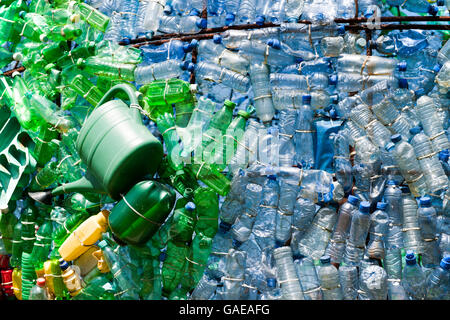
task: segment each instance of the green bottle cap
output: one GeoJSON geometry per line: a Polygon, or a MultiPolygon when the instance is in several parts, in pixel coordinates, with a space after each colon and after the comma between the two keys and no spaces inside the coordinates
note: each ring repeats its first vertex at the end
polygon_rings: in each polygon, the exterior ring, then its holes
{"type": "Polygon", "coordinates": [[[103,250],[104,248],[108,246],[107,242],[104,240],[103,240],[98,243],[98,247],[103,250]]]}
{"type": "Polygon", "coordinates": [[[228,107],[226,108],[234,109],[236,105],[237,104],[229,100],[225,100],[224,105],[224,106],[228,107]]]}
{"type": "Polygon", "coordinates": [[[247,112],[243,110],[239,110],[237,114],[242,117],[246,119],[248,119],[250,117],[250,113],[247,112]]]}

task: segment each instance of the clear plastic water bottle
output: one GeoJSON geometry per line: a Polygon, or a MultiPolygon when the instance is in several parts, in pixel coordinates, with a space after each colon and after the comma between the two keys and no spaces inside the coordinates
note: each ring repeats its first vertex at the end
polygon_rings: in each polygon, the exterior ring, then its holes
{"type": "MultiPolygon", "coordinates": [[[[442,67],[439,71],[435,78],[435,82],[437,83],[439,92],[442,95],[447,95],[449,91],[450,71],[450,63],[448,60],[442,67]]],[[[437,69],[438,68],[434,69],[437,70],[437,69]]]]}
{"type": "Polygon", "coordinates": [[[343,203],[339,208],[337,222],[334,228],[332,237],[325,253],[330,256],[332,263],[341,263],[344,254],[346,242],[347,238],[349,234],[353,212],[358,209],[359,199],[353,195],[349,195],[347,202],[343,203]]]}
{"type": "Polygon", "coordinates": [[[420,165],[423,171],[427,183],[428,189],[430,193],[438,195],[444,192],[448,187],[448,179],[438,158],[434,152],[432,143],[428,136],[423,133],[420,127],[415,127],[410,130],[411,136],[410,142],[413,147],[420,165]]]}
{"type": "Polygon", "coordinates": [[[304,11],[302,15],[302,19],[310,20],[313,24],[326,25],[332,23],[337,13],[337,2],[329,0],[306,0],[305,3],[304,11]],[[323,8],[327,8],[327,10],[323,10],[323,8]]]}
{"type": "Polygon", "coordinates": [[[323,73],[318,73],[310,76],[291,74],[276,73],[272,73],[270,76],[270,83],[271,87],[275,90],[279,88],[291,89],[310,90],[317,90],[324,89],[328,87],[329,80],[327,75],[323,73]]]}
{"type": "Polygon", "coordinates": [[[35,285],[31,288],[28,300],[49,300],[49,298],[46,289],[46,283],[44,278],[38,278],[35,285]]]}
{"type": "Polygon", "coordinates": [[[389,220],[389,216],[386,211],[387,207],[387,203],[383,202],[377,202],[377,210],[372,214],[370,218],[371,220],[369,232],[369,242],[367,246],[367,253],[370,258],[379,259],[383,259],[385,255],[385,249],[384,245],[388,231],[389,220]]]}
{"type": "Polygon", "coordinates": [[[282,50],[276,49],[268,45],[258,41],[252,40],[242,40],[239,44],[239,54],[245,56],[249,61],[256,62],[265,62],[269,65],[275,67],[281,67],[293,64],[300,60],[296,57],[285,52],[282,50]]]}
{"type": "Polygon", "coordinates": [[[386,251],[385,258],[383,259],[383,263],[387,273],[389,279],[396,279],[400,280],[402,277],[402,261],[401,248],[387,248],[386,251]]]}
{"type": "Polygon", "coordinates": [[[450,297],[450,292],[449,288],[450,284],[450,257],[448,256],[443,258],[440,262],[439,266],[434,269],[427,279],[426,285],[427,289],[426,300],[448,300],[450,297]]]}
{"type": "Polygon", "coordinates": [[[435,151],[439,152],[445,149],[450,149],[450,143],[445,134],[442,124],[439,120],[436,110],[436,105],[434,99],[428,96],[422,96],[417,100],[416,111],[417,109],[417,114],[422,124],[423,129],[425,134],[429,137],[432,142],[435,151]]]}
{"type": "Polygon", "coordinates": [[[269,75],[270,73],[268,65],[264,63],[252,63],[249,69],[249,73],[253,91],[254,97],[253,99],[257,117],[263,122],[268,122],[272,120],[274,115],[275,111],[272,101],[272,99],[269,82],[269,75]]]}
{"type": "Polygon", "coordinates": [[[226,274],[223,280],[224,287],[223,292],[223,298],[226,300],[237,300],[240,298],[241,292],[242,287],[241,286],[244,280],[245,269],[246,265],[246,252],[237,250],[230,248],[228,252],[226,259],[226,274]]]}
{"type": "Polygon", "coordinates": [[[304,300],[304,298],[302,290],[296,271],[292,255],[292,249],[288,246],[285,246],[274,249],[273,253],[276,263],[277,270],[278,280],[280,284],[282,293],[282,299],[287,300],[304,300]]]}
{"type": "Polygon", "coordinates": [[[417,263],[415,254],[411,251],[408,251],[405,258],[406,263],[403,269],[402,274],[402,278],[401,283],[410,299],[415,300],[424,300],[426,296],[426,281],[425,276],[421,268],[417,263]]]}
{"type": "Polygon", "coordinates": [[[278,204],[278,209],[276,217],[275,230],[275,236],[276,242],[278,246],[283,246],[287,240],[289,240],[291,236],[291,228],[294,211],[294,207],[296,203],[296,199],[298,192],[298,179],[292,171],[286,170],[280,170],[280,194],[278,204]]]}
{"type": "Polygon", "coordinates": [[[142,59],[145,64],[149,63],[153,63],[162,62],[169,59],[175,59],[182,60],[187,53],[192,51],[197,44],[197,40],[192,40],[191,43],[186,43],[179,40],[171,40],[159,46],[147,45],[149,46],[143,46],[140,48],[142,52],[143,59],[142,59]]]}
{"type": "Polygon", "coordinates": [[[361,271],[359,284],[360,288],[365,294],[369,300],[386,300],[388,293],[388,277],[386,271],[380,266],[373,265],[365,268],[361,271]]]}
{"type": "Polygon", "coordinates": [[[348,54],[343,54],[338,58],[337,65],[337,70],[340,72],[355,73],[367,75],[378,75],[393,74],[397,68],[397,70],[405,70],[406,68],[405,62],[399,62],[395,59],[376,56],[371,56],[348,54]]]}
{"type": "Polygon", "coordinates": [[[314,164],[315,160],[314,155],[314,130],[313,125],[314,111],[311,106],[311,95],[304,95],[302,98],[302,105],[296,109],[297,112],[295,130],[294,141],[296,153],[296,160],[298,165],[305,169],[310,169],[314,168],[314,164]]]}
{"type": "Polygon", "coordinates": [[[405,291],[405,290],[401,284],[401,280],[399,279],[388,279],[388,299],[391,300],[409,300],[409,299],[405,291]]]}
{"type": "Polygon", "coordinates": [[[207,27],[206,20],[201,18],[194,13],[192,13],[187,16],[161,16],[159,26],[157,30],[163,33],[198,33],[203,29],[207,27]]]}
{"type": "Polygon", "coordinates": [[[238,8],[237,15],[237,21],[241,24],[246,24],[253,23],[255,20],[256,9],[257,1],[255,0],[241,0],[238,8]]]}
{"type": "Polygon", "coordinates": [[[364,254],[365,246],[366,239],[369,231],[370,223],[370,203],[366,201],[362,201],[359,206],[359,210],[353,212],[348,240],[347,240],[346,244],[344,262],[350,265],[359,265],[359,263],[364,254]]]}
{"type": "Polygon", "coordinates": [[[195,75],[200,81],[204,80],[208,80],[213,81],[217,83],[221,83],[233,89],[243,93],[247,92],[250,86],[250,79],[242,74],[221,67],[214,64],[202,61],[195,65],[195,75]]]}
{"type": "Polygon", "coordinates": [[[190,297],[190,299],[195,300],[207,300],[211,298],[216,290],[218,283],[215,279],[211,279],[207,274],[204,274],[200,280],[192,293],[190,297]]]}
{"type": "Polygon", "coordinates": [[[371,75],[362,75],[358,72],[359,73],[353,73],[343,72],[339,71],[337,74],[330,76],[329,84],[336,87],[337,90],[345,92],[358,92],[382,82],[386,82],[390,85],[395,85],[396,80],[394,76],[390,75],[377,75],[379,76],[371,75]]]}
{"type": "Polygon", "coordinates": [[[330,206],[326,206],[319,209],[307,231],[305,232],[304,236],[299,242],[298,249],[299,247],[299,253],[305,256],[308,256],[314,259],[319,259],[323,255],[325,251],[332,234],[332,229],[336,223],[337,217],[336,210],[330,206]]]}
{"type": "Polygon", "coordinates": [[[134,73],[135,80],[138,85],[149,83],[155,80],[167,79],[172,78],[176,78],[182,75],[182,73],[186,70],[192,71],[193,68],[193,64],[180,61],[180,60],[171,59],[165,61],[148,65],[138,65],[135,70],[134,73]]]}
{"type": "Polygon", "coordinates": [[[305,232],[309,227],[314,218],[316,210],[315,204],[311,200],[298,197],[295,204],[294,209],[294,213],[292,219],[292,232],[291,247],[295,255],[299,254],[298,249],[298,243],[303,236],[304,236],[305,232]]]}
{"type": "Polygon", "coordinates": [[[359,279],[358,270],[356,266],[351,266],[343,265],[339,267],[339,277],[343,295],[343,300],[357,300],[358,296],[359,284],[359,279]]]}
{"type": "MultiPolygon", "coordinates": [[[[222,204],[220,208],[219,216],[221,220],[221,225],[228,229],[234,224],[238,216],[240,216],[242,212],[244,204],[244,200],[243,195],[246,185],[245,172],[240,168],[236,175],[234,175],[231,184],[230,191],[222,204]]],[[[263,194],[264,196],[264,189],[263,194]]]]}
{"type": "Polygon", "coordinates": [[[414,196],[421,196],[425,194],[427,190],[425,179],[419,163],[416,158],[415,152],[413,147],[407,142],[403,140],[401,135],[396,134],[391,137],[393,144],[389,144],[385,147],[387,151],[392,153],[403,176],[411,191],[414,196]]]}
{"type": "Polygon", "coordinates": [[[411,195],[408,191],[408,188],[402,188],[403,194],[402,192],[403,222],[403,245],[406,250],[411,250],[419,254],[423,252],[423,247],[419,224],[417,211],[418,209],[417,202],[411,195]]]}
{"type": "Polygon", "coordinates": [[[343,300],[343,296],[342,289],[340,285],[339,273],[335,266],[330,263],[330,256],[322,256],[320,259],[320,267],[318,273],[320,283],[322,291],[323,296],[323,300],[343,300]]]}
{"type": "Polygon", "coordinates": [[[151,38],[157,31],[159,27],[160,23],[160,19],[162,16],[164,9],[165,4],[166,6],[166,0],[145,0],[140,3],[140,5],[142,8],[138,13],[137,21],[139,22],[137,25],[137,30],[140,34],[144,34],[151,38]]]}
{"type": "Polygon", "coordinates": [[[438,12],[438,7],[431,5],[428,1],[424,0],[409,0],[405,2],[404,1],[403,6],[409,11],[410,11],[418,13],[428,13],[431,15],[435,16],[438,12]]]}
{"type": "Polygon", "coordinates": [[[121,35],[123,39],[133,39],[137,36],[136,23],[137,13],[139,5],[139,0],[125,0],[121,2],[120,10],[121,17],[122,15],[121,22],[121,35]]]}
{"type": "Polygon", "coordinates": [[[395,107],[391,100],[386,98],[380,102],[372,106],[372,110],[382,124],[390,128],[394,132],[401,135],[407,139],[409,139],[410,135],[411,123],[403,116],[400,113],[395,107]]]}
{"type": "Polygon", "coordinates": [[[319,280],[314,262],[311,258],[307,257],[302,257],[294,260],[297,276],[300,280],[301,286],[305,300],[322,300],[322,293],[319,280]]]}
{"type": "Polygon", "coordinates": [[[431,201],[430,197],[425,196],[420,198],[420,206],[417,212],[419,225],[423,243],[422,264],[426,268],[433,267],[439,265],[440,260],[440,253],[437,241],[438,240],[436,236],[437,232],[437,216],[435,208],[431,205],[431,201]]]}

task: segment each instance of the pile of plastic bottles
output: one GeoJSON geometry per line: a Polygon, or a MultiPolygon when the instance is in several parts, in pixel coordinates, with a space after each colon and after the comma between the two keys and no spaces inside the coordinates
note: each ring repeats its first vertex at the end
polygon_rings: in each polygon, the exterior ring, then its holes
{"type": "Polygon", "coordinates": [[[400,0],[343,0],[216,0],[105,0],[89,1],[9,0],[0,2],[0,178],[0,261],[2,298],[26,300],[88,300],[231,299],[254,300],[397,300],[450,299],[450,153],[449,108],[450,48],[448,31],[411,29],[402,30],[375,28],[357,30],[335,20],[362,17],[375,24],[379,17],[406,16],[449,16],[450,1],[400,0]]]}

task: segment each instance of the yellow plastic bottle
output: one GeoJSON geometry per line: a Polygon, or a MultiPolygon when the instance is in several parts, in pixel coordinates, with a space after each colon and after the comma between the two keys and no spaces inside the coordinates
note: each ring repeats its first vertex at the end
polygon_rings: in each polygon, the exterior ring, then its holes
{"type": "Polygon", "coordinates": [[[66,261],[60,261],[60,266],[63,271],[62,273],[62,277],[65,285],[66,285],[68,291],[71,296],[75,296],[79,294],[81,291],[83,287],[82,283],[83,283],[79,273],[76,272],[74,266],[70,266],[66,261]]]}
{"type": "Polygon", "coordinates": [[[107,210],[102,210],[102,211],[86,220],[75,229],[63,243],[60,247],[58,251],[62,258],[66,261],[72,261],[80,256],[90,248],[93,244],[99,240],[108,227],[108,217],[110,212],[107,210]]]}
{"type": "Polygon", "coordinates": [[[53,296],[55,295],[54,284],[53,280],[54,278],[53,273],[52,275],[51,260],[48,260],[44,262],[44,276],[49,293],[53,296]]]}
{"type": "Polygon", "coordinates": [[[73,264],[79,267],[80,271],[80,275],[83,277],[88,274],[91,270],[97,267],[97,259],[92,254],[100,248],[94,245],[81,255],[77,259],[73,261],[73,264]]]}
{"type": "Polygon", "coordinates": [[[12,277],[13,285],[12,283],[14,293],[16,297],[18,300],[22,300],[22,270],[17,268],[14,268],[12,275],[12,277]]]}
{"type": "Polygon", "coordinates": [[[110,270],[105,260],[103,255],[103,251],[100,249],[91,254],[97,259],[97,267],[101,273],[106,273],[110,272],[110,270]]]}

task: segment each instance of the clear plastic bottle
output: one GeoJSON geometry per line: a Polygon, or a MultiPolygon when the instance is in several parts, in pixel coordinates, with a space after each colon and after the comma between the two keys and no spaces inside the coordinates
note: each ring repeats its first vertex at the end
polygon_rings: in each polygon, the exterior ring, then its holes
{"type": "Polygon", "coordinates": [[[214,64],[202,61],[195,65],[195,75],[200,81],[205,80],[213,81],[217,83],[221,83],[231,88],[243,93],[247,92],[250,86],[250,79],[242,74],[235,72],[225,68],[220,67],[214,64]]]}
{"type": "Polygon", "coordinates": [[[29,298],[29,300],[49,300],[45,285],[46,283],[44,278],[38,278],[36,282],[36,285],[32,287],[30,291],[29,298]]]}
{"type": "Polygon", "coordinates": [[[275,48],[267,44],[261,43],[263,42],[253,40],[253,37],[251,41],[246,39],[239,42],[239,54],[246,57],[249,61],[256,62],[266,62],[270,66],[277,67],[281,67],[296,63],[301,59],[294,56],[279,49],[275,49],[275,48]]]}
{"type": "Polygon", "coordinates": [[[292,249],[288,246],[285,246],[274,249],[273,253],[276,263],[278,282],[280,283],[282,294],[282,299],[287,300],[304,300],[304,298],[302,290],[296,271],[292,255],[292,249]]]}
{"type": "Polygon", "coordinates": [[[410,299],[415,300],[424,300],[426,295],[426,281],[424,273],[421,268],[417,263],[415,254],[411,251],[408,251],[405,258],[406,264],[403,269],[401,283],[410,299]]]}
{"type": "Polygon", "coordinates": [[[359,282],[360,289],[365,292],[365,295],[371,300],[386,300],[388,293],[388,288],[387,273],[381,266],[372,265],[365,268],[361,271],[359,282]]]}
{"type": "Polygon", "coordinates": [[[345,92],[357,92],[374,86],[379,83],[384,82],[394,85],[396,81],[395,77],[391,75],[377,75],[379,76],[372,75],[368,76],[366,75],[362,75],[358,72],[359,73],[351,73],[343,72],[339,71],[337,74],[330,76],[329,84],[336,86],[337,90],[345,92]]]}
{"type": "Polygon", "coordinates": [[[223,295],[224,300],[236,300],[240,298],[241,292],[242,287],[241,286],[244,280],[244,275],[246,264],[246,260],[247,256],[245,252],[237,250],[231,248],[228,252],[226,259],[226,275],[223,279],[224,286],[223,295]]]}
{"type": "Polygon", "coordinates": [[[295,205],[298,192],[298,179],[296,176],[296,171],[288,170],[292,168],[285,170],[280,170],[279,176],[280,178],[280,192],[278,204],[278,208],[275,223],[275,239],[278,246],[283,246],[287,240],[289,240],[291,236],[291,228],[295,205]]]}
{"type": "Polygon", "coordinates": [[[404,1],[403,6],[409,11],[410,11],[418,13],[428,13],[434,16],[438,13],[438,7],[429,3],[428,1],[424,0],[409,0],[405,2],[404,1]]]}
{"type": "Polygon", "coordinates": [[[365,245],[366,239],[369,231],[370,223],[370,203],[366,201],[362,201],[359,206],[359,210],[353,212],[348,240],[347,240],[346,244],[344,262],[350,265],[359,265],[360,261],[364,255],[365,245]]]}
{"type": "Polygon", "coordinates": [[[322,293],[319,280],[314,262],[311,258],[307,257],[303,257],[294,260],[297,276],[299,278],[303,292],[305,300],[322,300],[322,293]]]}
{"type": "Polygon", "coordinates": [[[270,73],[270,83],[272,90],[276,90],[280,88],[291,89],[297,89],[308,91],[312,90],[316,90],[327,89],[329,82],[328,75],[323,73],[316,73],[312,75],[302,75],[282,73],[270,73]]]}
{"type": "Polygon", "coordinates": [[[405,290],[401,284],[401,280],[399,279],[388,279],[388,299],[391,300],[409,300],[409,299],[405,291],[405,290]]]}
{"type": "Polygon", "coordinates": [[[450,257],[448,256],[443,258],[440,262],[439,266],[434,269],[428,277],[426,284],[427,289],[426,300],[449,300],[450,296],[450,257]]]}
{"type": "Polygon", "coordinates": [[[137,34],[136,25],[138,8],[139,4],[139,0],[123,0],[120,7],[121,21],[120,25],[121,27],[121,37],[124,39],[134,39],[137,34]]]}
{"type": "Polygon", "coordinates": [[[296,109],[297,113],[296,119],[294,141],[296,153],[296,158],[297,164],[301,166],[304,169],[310,169],[314,168],[314,164],[315,160],[314,155],[314,131],[313,125],[314,111],[311,106],[311,95],[304,95],[302,98],[302,105],[296,109]]]}
{"type": "Polygon", "coordinates": [[[422,264],[423,266],[428,268],[438,266],[440,261],[440,253],[437,241],[437,216],[435,208],[431,205],[431,197],[425,196],[420,198],[420,206],[418,210],[417,209],[418,222],[423,243],[422,264]]]}
{"type": "Polygon", "coordinates": [[[204,274],[200,280],[192,293],[190,297],[190,299],[195,300],[207,300],[211,298],[214,293],[216,289],[218,284],[216,280],[214,279],[209,278],[208,274],[204,274]]]}
{"type": "Polygon", "coordinates": [[[320,259],[320,267],[318,273],[318,275],[322,291],[323,296],[323,300],[343,300],[343,295],[342,290],[340,284],[339,273],[335,266],[330,263],[330,256],[322,256],[320,259]]]}
{"type": "Polygon", "coordinates": [[[135,80],[138,85],[149,83],[155,80],[159,80],[179,77],[187,69],[192,70],[193,66],[192,64],[187,64],[179,60],[174,59],[170,59],[165,61],[148,65],[141,65],[137,66],[134,72],[134,76],[135,80]]]}
{"type": "Polygon", "coordinates": [[[164,10],[164,6],[166,5],[166,0],[144,0],[139,4],[144,8],[140,10],[139,9],[138,13],[137,21],[141,21],[138,25],[137,32],[141,33],[145,33],[147,36],[151,37],[155,34],[159,27],[160,19],[162,15],[164,10]]]}
{"type": "Polygon", "coordinates": [[[402,188],[403,194],[402,192],[403,222],[403,245],[406,250],[411,250],[419,254],[423,252],[423,247],[419,224],[417,211],[418,209],[417,202],[411,195],[408,191],[408,188],[402,188]]]}
{"type": "Polygon", "coordinates": [[[356,266],[351,266],[343,265],[339,267],[339,277],[343,295],[343,300],[357,300],[358,296],[359,284],[359,279],[358,270],[356,266]]]}
{"type": "Polygon", "coordinates": [[[250,66],[249,73],[253,91],[254,97],[253,99],[257,117],[263,122],[268,122],[272,120],[274,115],[275,111],[272,101],[272,99],[269,82],[269,75],[270,73],[268,65],[264,63],[252,63],[250,66]]]}
{"type": "Polygon", "coordinates": [[[340,72],[355,73],[367,75],[378,75],[393,74],[396,69],[404,70],[406,67],[404,62],[399,63],[397,59],[388,58],[377,56],[371,56],[352,54],[343,54],[339,56],[337,63],[337,70],[340,72]]]}
{"type": "Polygon", "coordinates": [[[206,25],[205,20],[194,14],[190,14],[189,16],[164,16],[166,15],[161,16],[158,31],[169,34],[176,33],[197,33],[201,31],[206,25]]]}
{"type": "Polygon", "coordinates": [[[413,147],[407,142],[403,140],[401,135],[396,134],[391,137],[393,144],[389,144],[386,146],[386,150],[392,153],[402,174],[412,193],[415,197],[425,195],[427,188],[424,176],[419,163],[416,158],[415,152],[413,147]]]}
{"type": "Polygon", "coordinates": [[[377,259],[383,259],[385,255],[385,249],[384,245],[388,231],[389,217],[386,211],[387,203],[383,202],[377,202],[377,210],[372,214],[370,218],[371,220],[369,232],[369,242],[367,245],[367,253],[370,258],[377,259]]]}
{"type": "MultiPolygon", "coordinates": [[[[244,204],[244,198],[242,195],[245,189],[246,185],[245,172],[240,168],[238,172],[235,176],[234,174],[231,184],[230,191],[222,204],[220,208],[220,213],[221,225],[228,229],[234,224],[237,218],[242,212],[244,204]]],[[[264,195],[264,188],[263,190],[263,197],[264,195]]]]}
{"type": "Polygon", "coordinates": [[[339,208],[337,222],[334,227],[333,234],[326,251],[326,254],[330,256],[332,263],[341,263],[344,254],[346,242],[347,238],[349,234],[353,213],[358,207],[359,199],[353,195],[349,195],[347,202],[343,203],[339,208]]]}
{"type": "Polygon", "coordinates": [[[295,204],[294,209],[294,213],[292,219],[292,229],[291,247],[295,255],[299,254],[298,253],[298,243],[300,239],[304,236],[305,232],[309,227],[314,218],[315,212],[316,211],[314,202],[308,199],[305,199],[301,197],[298,197],[295,204]]]}

